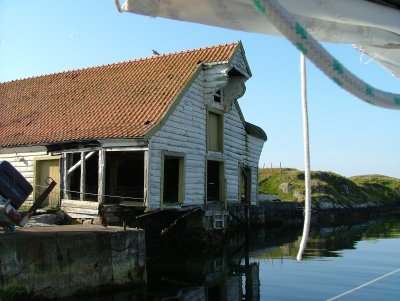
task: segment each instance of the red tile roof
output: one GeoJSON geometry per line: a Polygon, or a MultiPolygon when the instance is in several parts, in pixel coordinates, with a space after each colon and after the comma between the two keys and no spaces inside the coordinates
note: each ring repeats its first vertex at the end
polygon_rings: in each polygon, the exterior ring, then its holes
{"type": "Polygon", "coordinates": [[[127,138],[142,137],[161,120],[190,80],[200,63],[229,61],[239,43],[228,44],[158,56],[109,65],[13,81],[0,84],[0,147],[10,146],[44,144],[105,138],[127,138]]]}

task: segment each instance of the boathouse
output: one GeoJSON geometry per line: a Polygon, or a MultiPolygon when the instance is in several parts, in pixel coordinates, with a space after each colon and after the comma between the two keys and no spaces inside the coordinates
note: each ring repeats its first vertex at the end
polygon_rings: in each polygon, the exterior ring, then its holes
{"type": "Polygon", "coordinates": [[[8,160],[34,185],[33,200],[46,185],[46,178],[50,176],[60,184],[48,201],[48,206],[61,208],[72,216],[85,218],[97,216],[100,208],[105,207],[114,212],[125,211],[131,208],[144,212],[159,209],[214,206],[223,209],[232,204],[256,204],[258,185],[258,163],[263,145],[267,138],[265,132],[261,128],[246,122],[237,101],[245,92],[245,83],[251,75],[242,44],[238,42],[230,44],[154,56],[137,60],[0,83],[0,160],[8,160]]]}

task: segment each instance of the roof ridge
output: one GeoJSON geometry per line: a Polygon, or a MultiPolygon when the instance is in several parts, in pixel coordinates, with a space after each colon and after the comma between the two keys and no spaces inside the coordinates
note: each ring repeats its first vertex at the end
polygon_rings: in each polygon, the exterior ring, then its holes
{"type": "Polygon", "coordinates": [[[25,78],[15,79],[3,82],[0,82],[0,86],[4,84],[10,84],[10,83],[22,81],[30,79],[37,79],[50,76],[66,74],[82,71],[92,70],[94,69],[108,67],[112,67],[129,63],[136,62],[151,60],[156,58],[169,56],[195,52],[205,50],[236,45],[237,46],[242,42],[238,41],[239,42],[226,43],[192,49],[179,51],[168,53],[158,55],[154,55],[149,57],[139,58],[117,62],[106,64],[86,67],[68,70],[33,76],[30,76],[25,78]]]}

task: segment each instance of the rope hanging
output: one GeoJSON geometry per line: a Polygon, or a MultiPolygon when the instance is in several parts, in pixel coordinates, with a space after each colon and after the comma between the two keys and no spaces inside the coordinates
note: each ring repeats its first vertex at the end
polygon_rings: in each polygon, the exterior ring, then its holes
{"type": "Polygon", "coordinates": [[[307,31],[296,19],[296,18],[283,7],[275,0],[253,0],[253,3],[259,12],[266,16],[271,23],[285,36],[309,59],[330,78],[341,87],[362,100],[373,105],[386,108],[400,110],[400,94],[395,94],[376,89],[354,75],[337,60],[326,51],[307,31]]]}
{"type": "Polygon", "coordinates": [[[306,88],[306,76],[305,55],[321,70],[338,85],[360,99],[370,104],[385,108],[394,109],[400,109],[400,95],[387,92],[374,88],[354,75],[337,60],[326,51],[307,31],[296,19],[295,17],[284,8],[275,0],[253,0],[254,6],[285,36],[301,51],[301,77],[303,124],[304,145],[305,163],[305,203],[303,233],[299,249],[297,256],[297,260],[301,260],[307,243],[311,217],[311,186],[310,165],[309,146],[308,123],[307,101],[306,88]]]}
{"type": "Polygon", "coordinates": [[[309,140],[308,112],[307,105],[307,98],[306,75],[306,60],[304,55],[300,52],[300,63],[301,85],[301,100],[302,104],[303,126],[303,133],[305,168],[305,198],[304,221],[302,238],[301,240],[299,250],[297,256],[297,260],[300,261],[301,259],[307,243],[309,231],[311,216],[311,180],[310,163],[309,140]]]}

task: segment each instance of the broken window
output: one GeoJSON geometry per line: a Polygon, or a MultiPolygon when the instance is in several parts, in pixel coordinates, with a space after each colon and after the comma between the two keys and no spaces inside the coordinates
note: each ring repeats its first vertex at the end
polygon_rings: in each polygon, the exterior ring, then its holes
{"type": "MultiPolygon", "coordinates": [[[[80,179],[81,175],[80,171],[80,167],[75,170],[71,170],[69,173],[70,195],[70,199],[73,200],[80,200],[80,179]]],[[[80,160],[81,154],[80,156],[80,151],[79,153],[75,153],[69,154],[72,165],[71,167],[76,165],[80,160]]]]}
{"type": "Polygon", "coordinates": [[[97,201],[98,185],[98,151],[93,151],[91,152],[80,152],[68,153],[66,154],[67,166],[67,179],[66,188],[67,186],[66,194],[68,199],[73,200],[93,201],[97,201]]]}
{"type": "Polygon", "coordinates": [[[163,180],[163,203],[183,203],[184,199],[184,157],[178,156],[174,156],[166,155],[164,157],[163,180]]]}
{"type": "Polygon", "coordinates": [[[249,167],[245,166],[241,166],[240,169],[240,202],[243,203],[250,204],[251,200],[251,170],[249,167]]]}
{"type": "Polygon", "coordinates": [[[143,203],[144,197],[144,151],[108,151],[106,157],[106,181],[105,190],[106,194],[105,201],[108,203],[126,203],[138,202],[143,203]]]}
{"type": "Polygon", "coordinates": [[[216,161],[212,160],[208,160],[207,163],[207,203],[217,202],[223,200],[223,192],[222,185],[224,177],[224,167],[223,162],[216,161]]]}
{"type": "Polygon", "coordinates": [[[215,91],[213,95],[213,98],[215,102],[220,103],[222,102],[222,90],[220,89],[216,91],[215,91]]]}
{"type": "Polygon", "coordinates": [[[84,200],[89,201],[93,201],[97,202],[98,198],[98,175],[99,167],[98,169],[99,154],[100,153],[96,152],[86,160],[86,165],[85,186],[85,191],[84,200]]]}

